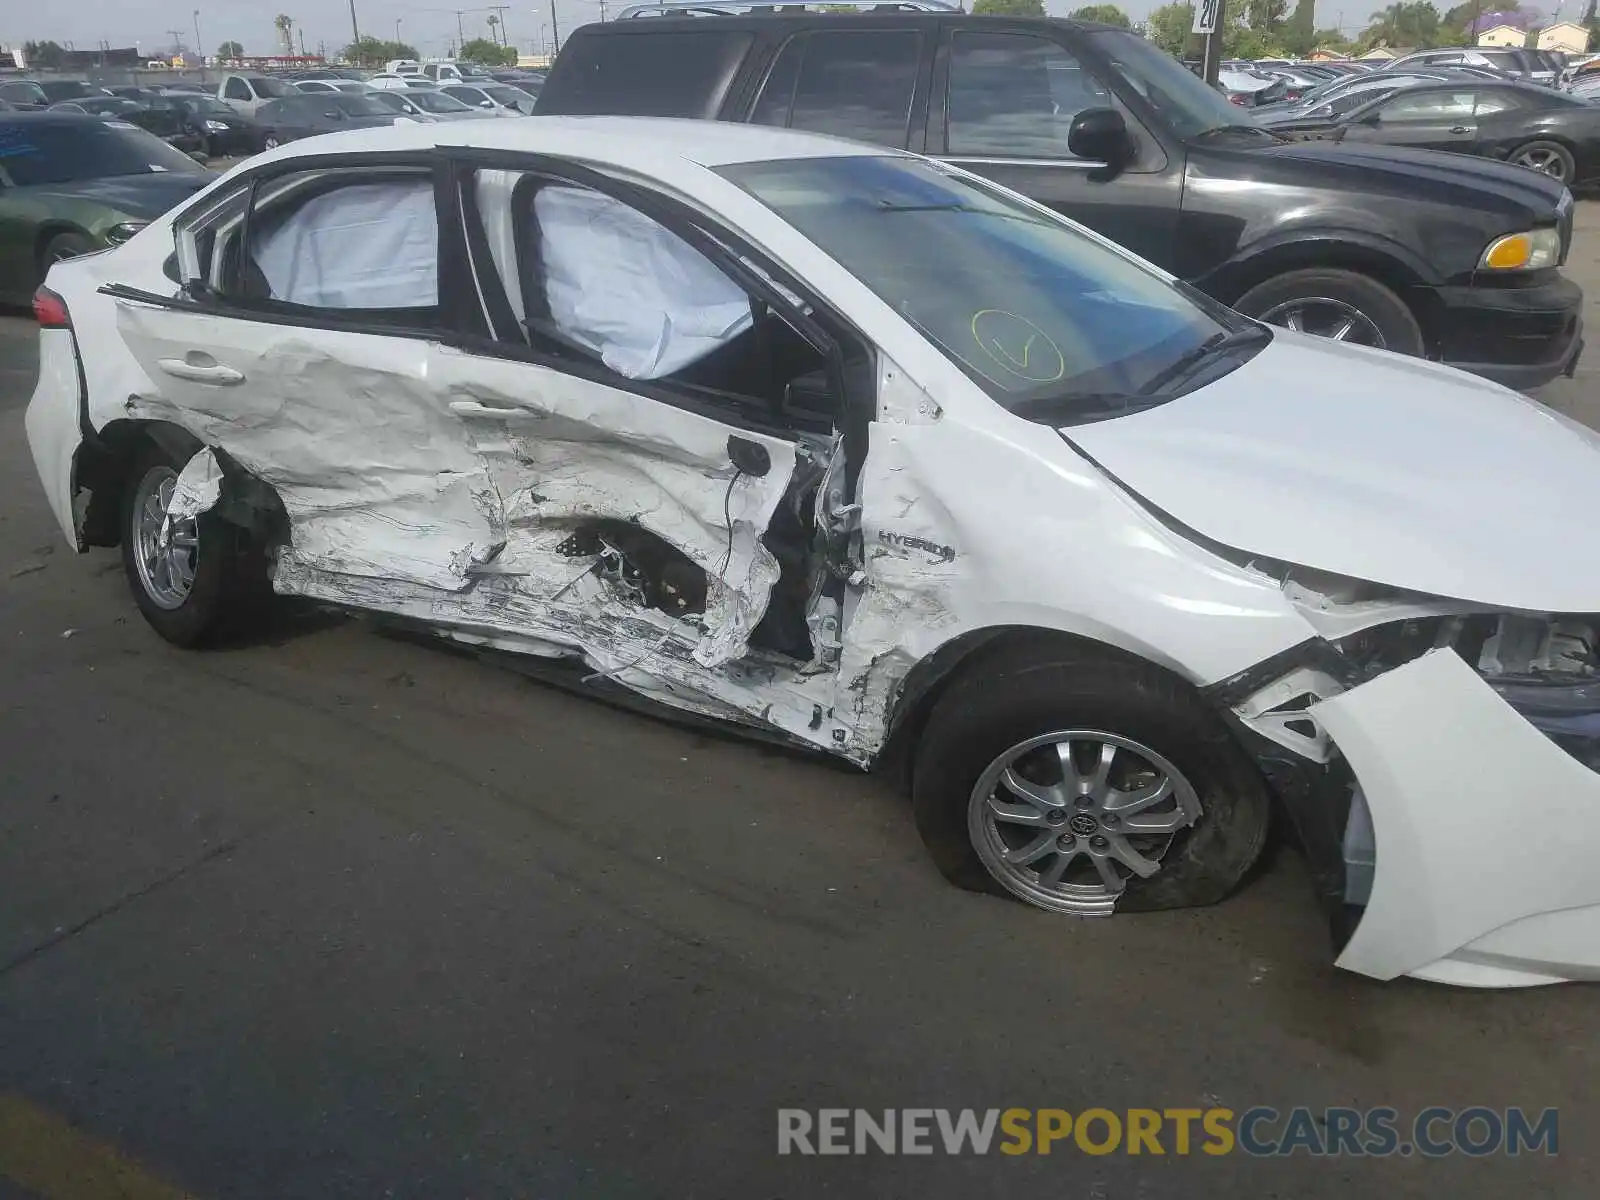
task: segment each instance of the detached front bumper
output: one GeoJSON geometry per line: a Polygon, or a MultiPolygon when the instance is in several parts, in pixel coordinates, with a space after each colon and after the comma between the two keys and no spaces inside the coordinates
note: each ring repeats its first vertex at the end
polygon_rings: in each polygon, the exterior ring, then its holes
{"type": "Polygon", "coordinates": [[[1600,978],[1600,873],[1593,864],[1600,841],[1600,776],[1520,715],[1452,650],[1437,650],[1310,708],[1354,770],[1371,816],[1376,852],[1371,894],[1337,965],[1375,978],[1413,977],[1465,986],[1508,987],[1600,978]]]}
{"type": "Polygon", "coordinates": [[[1550,281],[1531,287],[1441,287],[1434,290],[1441,307],[1439,334],[1440,357],[1444,363],[1519,390],[1527,390],[1573,372],[1583,347],[1582,318],[1583,292],[1577,284],[1556,274],[1550,281]]]}

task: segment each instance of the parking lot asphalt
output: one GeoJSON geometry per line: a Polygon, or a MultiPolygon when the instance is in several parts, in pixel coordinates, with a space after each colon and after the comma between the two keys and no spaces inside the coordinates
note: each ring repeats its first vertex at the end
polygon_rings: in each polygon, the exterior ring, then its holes
{"type": "MultiPolygon", "coordinates": [[[[1576,1196],[1593,1190],[1600,1048],[1594,987],[1479,993],[1337,973],[1299,856],[1283,847],[1240,894],[1213,909],[1076,922],[951,889],[926,860],[903,799],[877,780],[784,753],[704,735],[535,685],[497,667],[376,632],[364,621],[298,614],[246,646],[188,654],[157,640],[133,609],[115,552],[69,553],[39,491],[21,427],[35,356],[30,322],[0,318],[0,1200],[16,1197],[746,1197],[1042,1195],[1087,1200],[1260,1196],[1576,1196]],[[1379,1159],[1184,1155],[1089,1155],[1063,1142],[1050,1156],[801,1158],[776,1154],[778,1107],[1161,1108],[1559,1107],[1559,1155],[1379,1159]]],[[[1574,378],[1543,389],[1542,400],[1600,426],[1600,352],[1574,378]]],[[[1582,204],[1572,273],[1600,303],[1600,204],[1582,204]]]]}

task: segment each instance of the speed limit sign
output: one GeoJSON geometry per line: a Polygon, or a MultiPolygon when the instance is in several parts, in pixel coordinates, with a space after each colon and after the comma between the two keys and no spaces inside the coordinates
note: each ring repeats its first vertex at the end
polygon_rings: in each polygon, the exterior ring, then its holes
{"type": "Polygon", "coordinates": [[[1199,0],[1195,5],[1195,14],[1192,32],[1199,34],[1212,34],[1216,31],[1221,4],[1221,0],[1199,0]]]}

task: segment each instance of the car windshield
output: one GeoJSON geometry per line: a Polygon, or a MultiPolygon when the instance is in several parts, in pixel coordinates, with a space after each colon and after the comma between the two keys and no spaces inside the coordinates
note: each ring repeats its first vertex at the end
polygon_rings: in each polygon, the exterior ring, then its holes
{"type": "Polygon", "coordinates": [[[363,95],[354,95],[343,93],[331,93],[316,97],[317,102],[331,108],[335,108],[350,116],[390,116],[392,111],[363,95]]]}
{"type": "Polygon", "coordinates": [[[1169,399],[1159,389],[1170,373],[1236,331],[1256,328],[1204,307],[1187,290],[1108,246],[1094,236],[992,185],[945,166],[910,157],[852,156],[749,163],[721,167],[719,172],[785,219],[916,327],[997,401],[1020,415],[1074,422],[1104,418],[1169,399]]]}
{"type": "Polygon", "coordinates": [[[1241,110],[1162,50],[1143,38],[1128,32],[1104,30],[1089,35],[1096,48],[1109,59],[1123,80],[1143,97],[1171,126],[1178,136],[1187,139],[1212,130],[1239,126],[1242,122],[1241,110]]]}
{"type": "Polygon", "coordinates": [[[256,93],[261,96],[276,98],[280,98],[298,94],[296,89],[291,85],[281,80],[268,77],[258,77],[251,80],[256,93]]]}
{"type": "Polygon", "coordinates": [[[470,107],[452,96],[439,92],[417,91],[404,98],[426,113],[459,113],[472,111],[470,107]]]}
{"type": "Polygon", "coordinates": [[[530,98],[527,94],[511,87],[500,85],[495,85],[483,88],[484,92],[499,103],[508,106],[523,102],[530,98]]]}
{"type": "Polygon", "coordinates": [[[186,155],[159,138],[131,125],[118,121],[73,120],[0,123],[0,174],[11,186],[26,187],[106,177],[157,173],[210,174],[186,155]]]}

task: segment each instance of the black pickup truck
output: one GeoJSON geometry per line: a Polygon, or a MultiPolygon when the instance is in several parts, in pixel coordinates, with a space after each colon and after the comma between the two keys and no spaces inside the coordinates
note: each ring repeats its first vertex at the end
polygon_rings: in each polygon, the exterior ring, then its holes
{"type": "Polygon", "coordinates": [[[564,44],[538,101],[537,113],[678,116],[801,128],[924,153],[989,177],[1081,222],[1244,313],[1291,328],[1437,359],[1516,387],[1530,388],[1573,370],[1582,347],[1581,290],[1559,272],[1572,242],[1572,196],[1560,183],[1527,168],[1439,152],[1287,141],[1259,126],[1163,51],[1124,29],[1070,20],[976,16],[925,1],[845,13],[718,3],[627,11],[623,19],[581,27],[564,44]]]}

